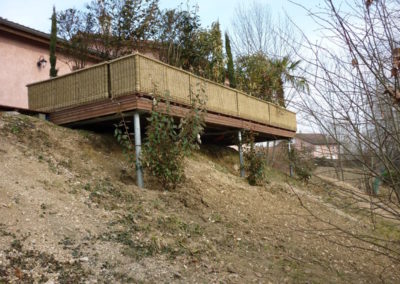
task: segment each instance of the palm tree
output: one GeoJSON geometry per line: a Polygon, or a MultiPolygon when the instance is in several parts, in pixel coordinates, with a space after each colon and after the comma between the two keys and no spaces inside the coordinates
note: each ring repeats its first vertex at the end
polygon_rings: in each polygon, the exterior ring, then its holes
{"type": "Polygon", "coordinates": [[[280,59],[270,59],[265,55],[260,52],[251,55],[241,56],[236,60],[237,70],[237,82],[239,88],[253,96],[269,101],[278,103],[281,107],[286,107],[285,94],[285,84],[289,84],[297,90],[300,91],[309,90],[306,81],[303,77],[293,75],[301,61],[291,61],[289,57],[286,56],[280,59]]]}
{"type": "Polygon", "coordinates": [[[269,80],[271,84],[269,87],[274,91],[276,100],[278,104],[283,107],[286,107],[285,96],[284,84],[287,83],[297,90],[302,91],[308,90],[308,86],[306,81],[304,77],[293,75],[293,73],[296,69],[300,63],[300,61],[296,61],[292,62],[288,56],[284,56],[283,58],[279,59],[269,59],[269,68],[268,72],[271,80],[269,80]]]}

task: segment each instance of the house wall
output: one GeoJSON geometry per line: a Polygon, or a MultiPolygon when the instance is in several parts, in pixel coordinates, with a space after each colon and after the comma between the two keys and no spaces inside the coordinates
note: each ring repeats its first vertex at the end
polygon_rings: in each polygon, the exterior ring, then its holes
{"type": "Polygon", "coordinates": [[[336,159],[338,159],[338,149],[337,145],[315,145],[315,149],[313,155],[317,158],[336,159]]]}
{"type": "MultiPolygon", "coordinates": [[[[22,108],[28,108],[28,91],[26,85],[35,82],[47,79],[49,78],[50,63],[49,60],[49,42],[48,44],[12,34],[0,30],[0,60],[1,64],[0,73],[0,105],[22,108]],[[38,67],[37,62],[42,55],[47,62],[45,67],[38,67]]],[[[72,71],[72,65],[67,58],[58,49],[56,53],[57,59],[56,67],[58,70],[58,75],[62,75],[72,71]]],[[[155,50],[147,48],[143,48],[140,52],[152,58],[158,59],[159,55],[155,50]]],[[[86,67],[90,66],[96,63],[95,61],[91,62],[87,60],[86,67]]]]}
{"type": "MultiPolygon", "coordinates": [[[[0,105],[24,108],[28,108],[27,84],[38,81],[48,79],[50,67],[49,56],[49,45],[38,43],[32,40],[22,38],[4,32],[0,32],[0,60],[1,64],[0,71],[0,105]],[[47,62],[46,66],[39,68],[36,63],[42,55],[47,62]]],[[[70,68],[67,63],[67,59],[60,53],[56,53],[57,57],[57,62],[56,66],[59,75],[71,72],[70,68]]]]}
{"type": "Polygon", "coordinates": [[[339,159],[338,158],[338,145],[314,145],[308,142],[302,140],[298,138],[295,138],[293,142],[294,147],[298,150],[306,149],[310,149],[314,158],[339,159]]]}
{"type": "Polygon", "coordinates": [[[309,143],[298,138],[295,138],[292,140],[294,148],[298,150],[306,149],[310,149],[310,151],[314,152],[315,148],[313,144],[309,143]]]}

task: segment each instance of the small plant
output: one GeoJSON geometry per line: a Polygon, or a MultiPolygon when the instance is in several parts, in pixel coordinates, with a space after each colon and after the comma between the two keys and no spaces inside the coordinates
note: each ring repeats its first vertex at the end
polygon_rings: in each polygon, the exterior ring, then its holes
{"type": "Polygon", "coordinates": [[[246,136],[245,141],[250,146],[249,150],[245,152],[244,157],[245,155],[245,169],[248,174],[247,179],[250,185],[263,185],[266,181],[265,171],[266,169],[265,160],[260,152],[257,152],[255,145],[255,139],[254,134],[251,130],[246,136]]]}
{"type": "Polygon", "coordinates": [[[204,126],[205,100],[201,97],[204,92],[204,88],[200,88],[196,93],[191,90],[191,108],[187,115],[177,125],[170,113],[169,93],[165,94],[165,110],[159,106],[160,97],[154,102],[150,118],[148,118],[149,124],[146,132],[147,136],[143,149],[143,164],[153,176],[157,178],[165,189],[174,189],[184,179],[184,158],[188,156],[194,149],[198,148],[198,136],[203,132],[204,126]]]}
{"type": "Polygon", "coordinates": [[[119,144],[123,147],[123,152],[128,159],[128,161],[131,166],[135,165],[135,150],[134,143],[132,140],[133,133],[130,133],[128,125],[127,126],[126,122],[122,117],[122,119],[119,123],[114,125],[115,127],[114,136],[117,140],[119,144]]]}
{"type": "Polygon", "coordinates": [[[12,125],[11,130],[12,133],[15,134],[19,134],[22,130],[20,126],[18,125],[12,125]]]}
{"type": "MultiPolygon", "coordinates": [[[[165,189],[174,189],[184,179],[184,158],[188,156],[193,150],[198,149],[199,138],[204,129],[205,102],[206,103],[204,87],[200,83],[194,91],[191,87],[190,94],[191,108],[185,117],[181,119],[178,125],[174,118],[170,113],[170,101],[168,92],[162,97],[155,97],[151,114],[148,120],[149,124],[146,131],[146,139],[143,145],[143,153],[141,158],[143,167],[147,169],[151,175],[157,178],[165,189]]],[[[114,135],[122,146],[131,166],[136,165],[135,160],[135,148],[132,139],[132,133],[129,132],[129,128],[122,117],[121,123],[115,125],[115,131],[114,135]]],[[[156,86],[153,94],[157,94],[156,86]]]]}
{"type": "Polygon", "coordinates": [[[309,181],[312,175],[312,171],[314,170],[315,166],[314,161],[309,150],[305,149],[304,149],[300,151],[294,148],[292,148],[289,154],[289,158],[291,162],[292,162],[294,166],[294,170],[299,179],[305,182],[309,181]]]}

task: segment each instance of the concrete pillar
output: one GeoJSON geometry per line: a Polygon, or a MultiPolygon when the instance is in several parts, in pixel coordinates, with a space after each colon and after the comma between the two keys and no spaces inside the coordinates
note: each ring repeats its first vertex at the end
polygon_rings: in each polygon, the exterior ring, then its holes
{"type": "Polygon", "coordinates": [[[138,112],[134,112],[134,129],[135,143],[136,163],[137,183],[138,188],[143,188],[143,175],[141,161],[140,162],[141,154],[141,133],[140,120],[140,116],[138,112]]]}
{"type": "Polygon", "coordinates": [[[239,143],[238,148],[239,152],[240,170],[240,175],[241,177],[245,177],[244,162],[243,154],[242,143],[242,136],[241,131],[238,131],[238,137],[239,143]]]}
{"type": "Polygon", "coordinates": [[[46,114],[43,113],[39,113],[38,116],[38,118],[42,120],[46,120],[46,114]]]}

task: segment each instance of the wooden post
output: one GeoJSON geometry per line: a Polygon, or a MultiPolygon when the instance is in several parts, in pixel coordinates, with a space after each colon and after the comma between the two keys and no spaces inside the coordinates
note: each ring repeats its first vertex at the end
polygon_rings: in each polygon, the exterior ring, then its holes
{"type": "Polygon", "coordinates": [[[140,160],[141,156],[141,133],[140,120],[140,116],[138,112],[134,112],[134,129],[135,143],[136,163],[137,183],[138,188],[143,188],[143,177],[142,168],[140,160]]]}
{"type": "Polygon", "coordinates": [[[240,129],[238,132],[238,137],[239,143],[238,148],[239,152],[240,170],[240,176],[243,177],[245,176],[244,163],[243,153],[242,144],[242,137],[240,129]]]}

